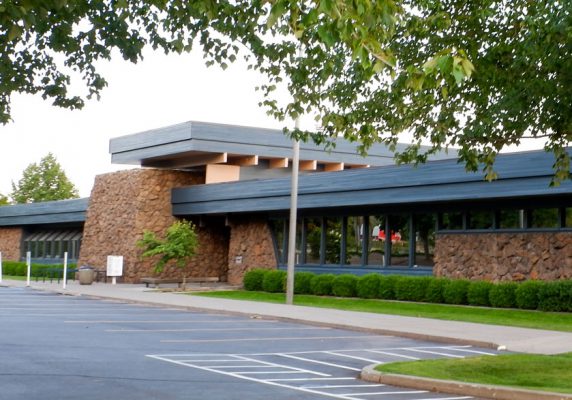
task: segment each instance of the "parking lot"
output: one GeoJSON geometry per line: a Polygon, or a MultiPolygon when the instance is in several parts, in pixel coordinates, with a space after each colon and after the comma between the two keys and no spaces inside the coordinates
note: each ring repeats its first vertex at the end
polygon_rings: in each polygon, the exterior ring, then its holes
{"type": "Polygon", "coordinates": [[[449,345],[315,326],[244,316],[194,312],[47,293],[27,289],[1,287],[0,292],[0,399],[7,399],[229,399],[373,399],[452,399],[470,398],[368,383],[357,379],[360,370],[367,364],[445,357],[460,358],[483,354],[495,354],[493,350],[455,345],[449,345]]]}

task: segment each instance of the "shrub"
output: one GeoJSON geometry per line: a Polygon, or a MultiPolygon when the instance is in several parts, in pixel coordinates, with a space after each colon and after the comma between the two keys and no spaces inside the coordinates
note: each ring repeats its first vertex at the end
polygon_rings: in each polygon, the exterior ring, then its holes
{"type": "Polygon", "coordinates": [[[380,280],[380,275],[376,273],[370,273],[358,278],[357,285],[357,296],[361,298],[372,299],[378,296],[380,280]]]}
{"type": "Polygon", "coordinates": [[[566,281],[561,281],[559,287],[560,285],[560,298],[562,306],[562,310],[568,312],[572,312],[572,280],[566,281]]]}
{"type": "Polygon", "coordinates": [[[356,297],[357,276],[350,274],[342,274],[337,276],[336,276],[332,283],[332,291],[333,295],[341,297],[356,297]]]}
{"type": "Polygon", "coordinates": [[[470,282],[469,281],[460,279],[461,280],[451,280],[445,287],[443,292],[443,296],[445,303],[452,304],[467,304],[467,293],[470,282]]]}
{"type": "Polygon", "coordinates": [[[540,289],[544,282],[536,281],[526,281],[526,282],[519,284],[515,292],[515,298],[516,304],[519,308],[523,309],[527,309],[534,310],[538,308],[539,302],[539,293],[540,289]]]}
{"type": "Polygon", "coordinates": [[[393,275],[385,275],[380,277],[378,296],[378,298],[383,299],[392,300],[396,299],[395,292],[395,286],[398,281],[403,278],[401,276],[393,275]]]}
{"type": "Polygon", "coordinates": [[[427,287],[431,278],[421,277],[403,277],[397,281],[395,285],[395,296],[397,300],[410,301],[415,301],[420,302],[425,301],[426,296],[425,295],[427,287]]]}
{"type": "Polygon", "coordinates": [[[490,290],[494,286],[491,282],[485,281],[472,281],[469,285],[467,292],[467,301],[469,305],[478,306],[490,306],[489,295],[490,290]]]}
{"type": "Polygon", "coordinates": [[[495,285],[490,289],[489,296],[490,305],[493,307],[508,308],[515,308],[516,306],[515,293],[518,286],[515,282],[509,282],[507,283],[500,283],[495,285]]]}
{"type": "Polygon", "coordinates": [[[316,276],[314,273],[308,272],[299,272],[295,273],[294,284],[294,293],[299,294],[311,294],[312,292],[311,283],[312,279],[316,276]]]}
{"type": "Polygon", "coordinates": [[[538,293],[539,300],[538,309],[545,311],[572,311],[572,281],[555,281],[553,282],[546,282],[542,284],[538,293]]]}
{"type": "Polygon", "coordinates": [[[443,303],[444,301],[443,293],[446,286],[450,281],[449,279],[441,278],[435,278],[431,279],[427,287],[426,294],[426,301],[433,303],[443,303]]]}
{"type": "Polygon", "coordinates": [[[246,272],[243,278],[243,285],[245,290],[250,291],[259,291],[263,290],[263,281],[265,274],[270,271],[266,269],[253,269],[246,272]]]}
{"type": "Polygon", "coordinates": [[[284,292],[285,290],[286,272],[279,270],[269,270],[264,276],[262,286],[263,290],[267,292],[275,293],[280,292],[284,292]]]}
{"type": "Polygon", "coordinates": [[[313,277],[311,281],[311,288],[312,294],[320,296],[328,296],[332,295],[332,286],[333,280],[337,277],[333,274],[321,274],[313,277]]]}

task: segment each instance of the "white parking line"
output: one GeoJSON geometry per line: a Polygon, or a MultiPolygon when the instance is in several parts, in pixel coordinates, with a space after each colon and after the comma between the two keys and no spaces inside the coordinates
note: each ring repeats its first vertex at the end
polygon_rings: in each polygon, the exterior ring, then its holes
{"type": "Polygon", "coordinates": [[[283,341],[306,340],[326,340],[349,339],[373,338],[376,336],[371,336],[334,336],[326,337],[328,336],[318,337],[282,337],[260,338],[240,338],[218,339],[193,339],[171,340],[160,340],[161,343],[203,343],[226,342],[237,342],[260,341],[283,341]]]}
{"type": "Polygon", "coordinates": [[[447,349],[461,352],[465,352],[475,354],[488,355],[493,356],[497,355],[495,353],[480,351],[467,349],[466,347],[471,347],[469,346],[461,346],[457,347],[443,347],[443,349],[447,349]]]}
{"type": "Polygon", "coordinates": [[[305,388],[316,389],[321,389],[340,388],[359,388],[378,387],[382,387],[387,385],[381,384],[365,384],[361,385],[357,384],[355,385],[320,385],[310,386],[306,385],[304,386],[305,388]]]}
{"type": "Polygon", "coordinates": [[[374,363],[381,364],[385,363],[383,361],[370,359],[361,357],[353,356],[345,354],[338,352],[327,351],[323,353],[334,355],[339,357],[343,357],[348,358],[359,360],[374,363]]]}
{"type": "Polygon", "coordinates": [[[417,348],[404,348],[403,350],[415,352],[430,354],[438,355],[447,357],[456,358],[465,358],[465,356],[462,356],[448,353],[433,351],[425,350],[417,348]]]}
{"type": "MultiPolygon", "coordinates": [[[[261,380],[256,378],[218,370],[183,363],[156,355],[146,355],[148,357],[167,362],[193,368],[199,369],[233,377],[237,378],[270,385],[285,388],[292,389],[308,393],[316,394],[338,399],[347,400],[360,400],[359,398],[348,396],[341,396],[299,387],[292,386],[280,383],[281,379],[271,380],[261,380]]],[[[333,380],[348,379],[355,380],[355,378],[306,378],[305,380],[333,380]]]]}
{"type": "Polygon", "coordinates": [[[338,364],[322,361],[296,356],[289,354],[279,353],[276,355],[283,357],[294,359],[307,362],[319,364],[344,369],[355,371],[361,371],[361,369],[356,368],[338,364]]]}
{"type": "Polygon", "coordinates": [[[357,380],[356,378],[350,377],[332,377],[330,378],[294,378],[290,379],[286,378],[282,379],[274,379],[264,380],[268,382],[289,381],[330,381],[351,380],[357,380]]]}
{"type": "Polygon", "coordinates": [[[421,359],[416,357],[405,355],[399,354],[391,352],[376,350],[367,350],[367,352],[371,352],[374,353],[387,355],[395,357],[403,358],[413,360],[419,360],[421,359]]]}
{"type": "Polygon", "coordinates": [[[315,371],[299,368],[287,366],[280,364],[273,363],[254,359],[239,355],[234,355],[234,356],[243,360],[266,365],[278,367],[297,371],[302,371],[302,372],[320,376],[327,377],[332,376],[329,374],[323,373],[315,371]]]}
{"type": "MultiPolygon", "coordinates": [[[[392,391],[380,392],[362,393],[356,394],[359,396],[384,395],[394,395],[411,394],[415,394],[428,393],[428,391],[420,390],[412,390],[410,391],[392,391]]],[[[347,396],[356,395],[355,393],[349,393],[345,394],[342,394],[342,396],[347,396]]]]}

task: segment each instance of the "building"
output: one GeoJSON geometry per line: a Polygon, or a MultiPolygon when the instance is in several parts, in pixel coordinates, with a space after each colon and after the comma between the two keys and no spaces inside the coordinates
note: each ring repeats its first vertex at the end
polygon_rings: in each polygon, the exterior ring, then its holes
{"type": "MultiPolygon", "coordinates": [[[[299,206],[299,231],[297,235],[297,271],[430,275],[487,280],[572,279],[572,183],[566,182],[557,187],[550,187],[553,160],[551,155],[541,151],[500,155],[495,166],[500,179],[487,183],[479,173],[467,173],[452,155],[445,154],[421,166],[394,165],[391,153],[381,146],[373,147],[366,158],[359,156],[352,144],[340,140],[330,152],[311,144],[302,144],[300,157],[299,206]]],[[[200,236],[200,250],[192,262],[192,276],[217,277],[235,284],[241,283],[244,272],[252,268],[285,268],[290,184],[289,158],[291,154],[291,142],[280,131],[196,122],[188,123],[113,139],[110,143],[111,162],[137,165],[141,168],[98,176],[89,199],[0,207],[0,249],[7,259],[20,259],[30,250],[34,259],[42,262],[57,261],[66,250],[80,263],[104,268],[107,255],[124,255],[124,282],[137,282],[140,277],[153,276],[152,261],[140,259],[140,251],[135,244],[145,229],[161,233],[178,217],[195,221],[200,236]]],[[[162,274],[168,276],[178,272],[167,269],[162,274]]]]}

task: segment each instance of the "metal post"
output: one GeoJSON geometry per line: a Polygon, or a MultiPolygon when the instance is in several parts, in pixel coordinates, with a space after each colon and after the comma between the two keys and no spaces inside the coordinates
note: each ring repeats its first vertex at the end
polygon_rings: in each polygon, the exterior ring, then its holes
{"type": "Polygon", "coordinates": [[[63,288],[65,291],[67,284],[67,274],[68,256],[68,252],[64,252],[64,256],[63,277],[63,288]]]}
{"type": "MultiPolygon", "coordinates": [[[[287,270],[286,304],[293,304],[294,286],[295,253],[296,247],[297,208],[298,183],[299,163],[299,156],[300,144],[298,140],[295,140],[293,144],[293,160],[292,167],[291,190],[290,212],[289,227],[288,253],[287,270]]],[[[295,124],[296,129],[299,129],[300,125],[300,118],[297,118],[295,124]]]]}
{"type": "Polygon", "coordinates": [[[29,251],[27,252],[26,253],[27,272],[27,276],[26,285],[28,287],[30,286],[31,268],[31,252],[29,251]]]}

